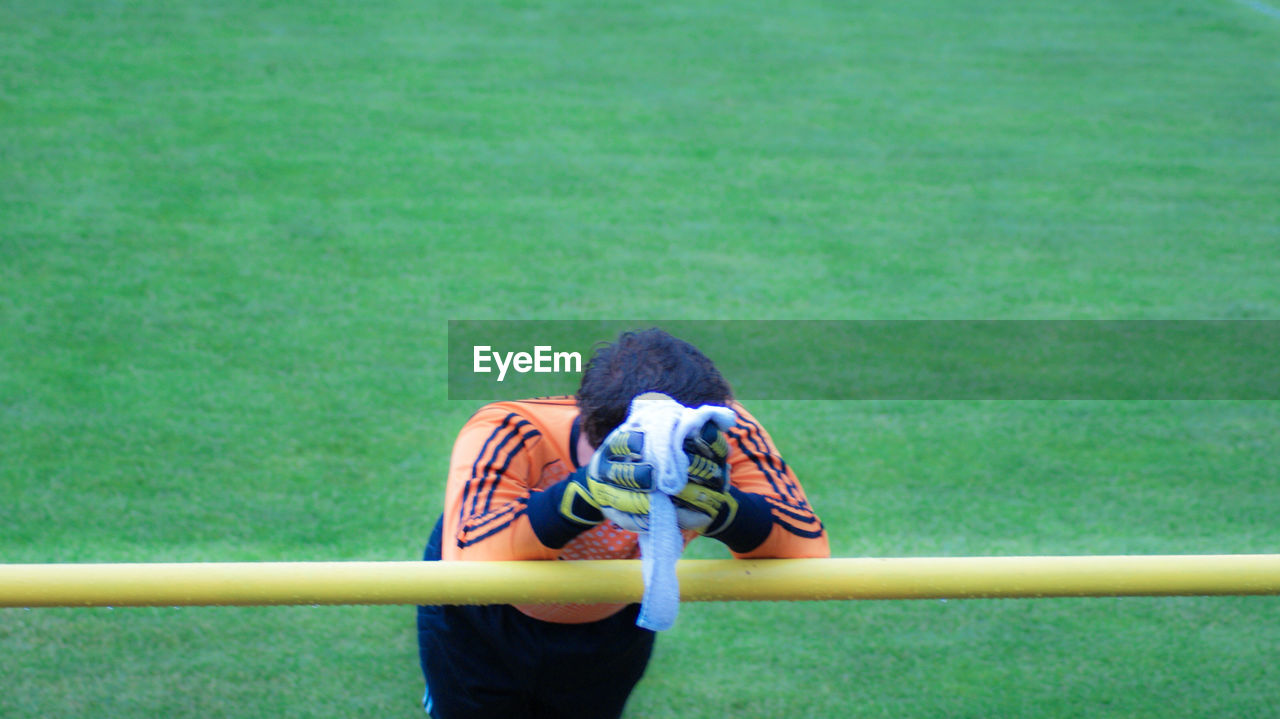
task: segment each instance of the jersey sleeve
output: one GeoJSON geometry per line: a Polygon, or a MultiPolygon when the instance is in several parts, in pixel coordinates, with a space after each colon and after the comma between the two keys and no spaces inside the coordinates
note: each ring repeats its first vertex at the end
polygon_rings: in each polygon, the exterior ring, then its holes
{"type": "Polygon", "coordinates": [[[767,432],[753,417],[739,406],[735,406],[739,416],[736,425],[726,433],[730,444],[729,460],[731,484],[739,490],[760,496],[767,505],[772,526],[766,539],[756,548],[744,553],[732,552],[738,558],[798,558],[830,556],[829,542],[823,524],[809,504],[802,487],[793,471],[781,457],[767,432]]]}
{"type": "Polygon", "coordinates": [[[503,408],[490,406],[477,411],[461,430],[452,451],[446,488],[441,557],[446,560],[505,560],[556,559],[560,551],[543,546],[533,531],[528,514],[533,468],[533,450],[542,439],[541,431],[526,417],[503,408]]]}

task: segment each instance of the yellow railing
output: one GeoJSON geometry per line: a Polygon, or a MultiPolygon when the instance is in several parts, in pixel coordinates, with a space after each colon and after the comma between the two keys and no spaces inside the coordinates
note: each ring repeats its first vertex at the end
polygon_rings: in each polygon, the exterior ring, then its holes
{"type": "MultiPolygon", "coordinates": [[[[541,562],[411,562],[305,562],[0,565],[0,607],[370,604],[518,604],[639,601],[643,590],[639,561],[541,562]]],[[[1280,554],[1232,555],[889,558],[758,560],[682,560],[678,570],[683,601],[758,600],[813,600],[1280,594],[1280,554]]]]}

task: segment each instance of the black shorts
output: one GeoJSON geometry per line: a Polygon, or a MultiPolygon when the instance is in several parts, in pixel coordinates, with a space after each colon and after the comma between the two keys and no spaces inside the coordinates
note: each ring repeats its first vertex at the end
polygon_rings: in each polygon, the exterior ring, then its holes
{"type": "MultiPolygon", "coordinates": [[[[652,651],[655,633],[635,626],[639,605],[632,604],[610,618],[583,624],[560,624],[533,619],[509,605],[418,607],[417,622],[421,665],[427,685],[423,706],[434,719],[535,719],[558,717],[578,719],[615,719],[620,716],[628,696],[643,675],[652,651]]],[[[426,561],[439,560],[442,522],[437,522],[423,556],[426,561]]]]}

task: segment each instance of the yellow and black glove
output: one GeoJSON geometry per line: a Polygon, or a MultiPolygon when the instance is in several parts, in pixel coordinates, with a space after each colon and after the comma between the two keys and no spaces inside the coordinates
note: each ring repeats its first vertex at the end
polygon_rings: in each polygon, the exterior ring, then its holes
{"type": "MultiPolygon", "coordinates": [[[[619,525],[637,532],[643,529],[624,519],[633,515],[647,517],[650,505],[649,494],[653,491],[652,466],[644,460],[644,433],[620,428],[610,433],[594,454],[585,471],[573,479],[574,483],[566,492],[566,497],[573,496],[591,504],[606,515],[616,519],[623,518],[619,525]]],[[[570,508],[562,504],[562,512],[570,508]]]]}
{"type": "Polygon", "coordinates": [[[747,553],[759,547],[771,533],[773,522],[768,503],[763,496],[738,489],[731,484],[728,462],[729,448],[726,435],[712,423],[708,423],[695,435],[685,439],[683,449],[689,460],[688,481],[684,489],[673,498],[681,528],[696,530],[725,544],[734,552],[747,553]]]}
{"type": "Polygon", "coordinates": [[[709,536],[714,536],[732,521],[737,513],[738,502],[730,491],[729,471],[727,462],[729,450],[726,438],[714,423],[707,422],[698,433],[683,440],[683,450],[689,462],[686,485],[682,491],[673,497],[677,512],[678,523],[681,529],[698,531],[709,536]]]}

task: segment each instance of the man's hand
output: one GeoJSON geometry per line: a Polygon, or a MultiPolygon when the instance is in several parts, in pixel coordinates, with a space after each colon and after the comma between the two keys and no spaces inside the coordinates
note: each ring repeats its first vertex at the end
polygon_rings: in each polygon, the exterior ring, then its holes
{"type": "Polygon", "coordinates": [[[588,503],[625,529],[633,531],[644,531],[648,529],[649,495],[653,490],[652,467],[644,459],[644,433],[630,430],[614,429],[595,452],[585,472],[575,474],[573,484],[566,492],[566,502],[571,494],[588,503]]]}
{"type": "Polygon", "coordinates": [[[728,445],[726,438],[714,423],[708,421],[698,433],[683,440],[683,449],[689,461],[688,480],[685,488],[672,499],[677,508],[679,528],[698,531],[712,537],[732,521],[737,511],[737,502],[729,492],[728,445]]]}

